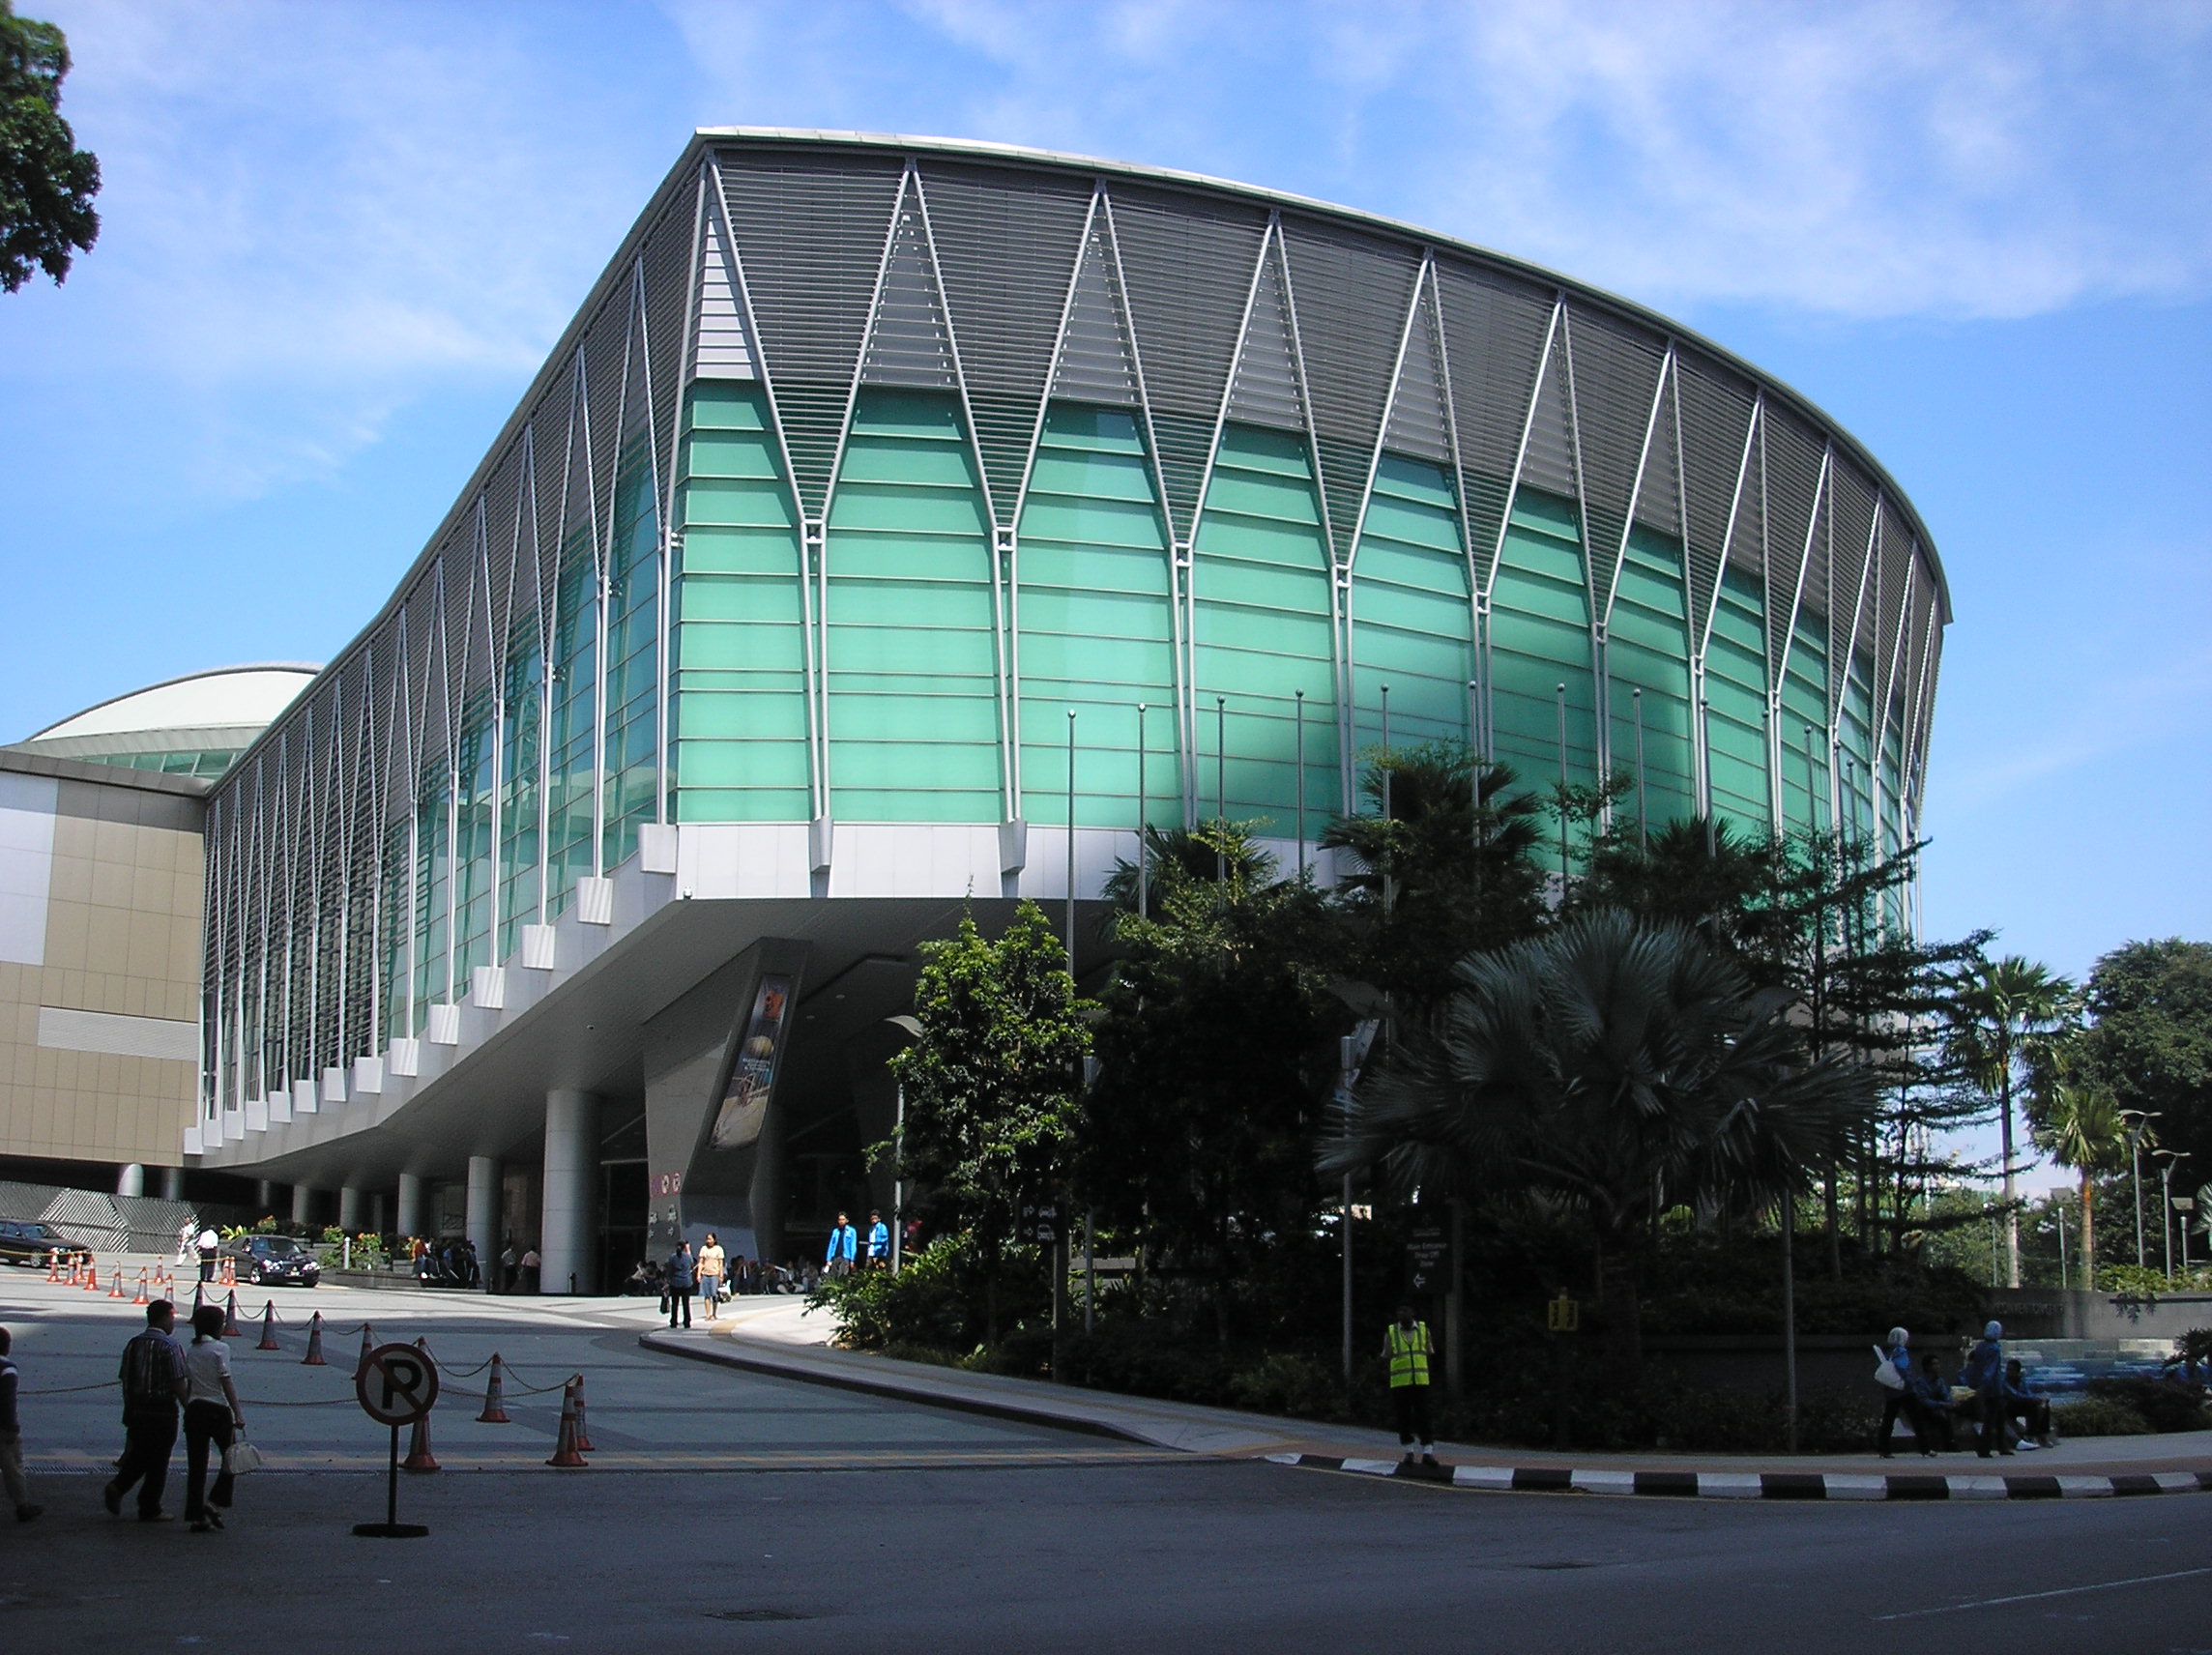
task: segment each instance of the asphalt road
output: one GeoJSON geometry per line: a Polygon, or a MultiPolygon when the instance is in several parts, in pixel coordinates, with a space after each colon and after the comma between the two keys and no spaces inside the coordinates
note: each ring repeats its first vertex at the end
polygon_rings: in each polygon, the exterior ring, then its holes
{"type": "MultiPolygon", "coordinates": [[[[270,1470],[244,1481],[228,1530],[207,1536],[109,1519],[99,1509],[97,1459],[114,1450],[109,1400],[26,1399],[26,1425],[48,1516],[34,1525],[0,1524],[0,1650],[15,1655],[111,1650],[493,1651],[543,1649],[935,1651],[1441,1650],[1852,1652],[1971,1644],[2015,1655],[2037,1651],[2212,1652],[2212,1495],[2074,1502],[1792,1505],[1470,1493],[1274,1466],[1123,1452],[1098,1439],[757,1378],[636,1350],[631,1330],[577,1313],[491,1311],[480,1305],[441,1309],[431,1345],[456,1366],[480,1338],[530,1339],[535,1367],[591,1367],[596,1435],[639,1442],[580,1471],[501,1468],[550,1445],[533,1423],[468,1471],[471,1437],[457,1422],[436,1444],[450,1469],[402,1481],[402,1515],[432,1526],[427,1541],[356,1540],[351,1524],[382,1516],[383,1477],[352,1466],[367,1423],[349,1408],[306,1407],[272,1464],[306,1466],[316,1435],[349,1438],[335,1468],[270,1470]]],[[[129,1322],[74,1306],[26,1305],[0,1283],[0,1321],[25,1330],[26,1389],[103,1359],[129,1322]]],[[[337,1382],[286,1357],[240,1355],[247,1397],[337,1382]]]]}

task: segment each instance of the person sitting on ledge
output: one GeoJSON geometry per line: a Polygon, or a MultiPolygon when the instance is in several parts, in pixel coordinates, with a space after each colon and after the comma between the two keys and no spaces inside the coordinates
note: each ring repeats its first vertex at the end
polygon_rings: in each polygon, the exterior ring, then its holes
{"type": "Polygon", "coordinates": [[[2022,1361],[2014,1357],[2005,1362],[2002,1384],[2003,1408],[2006,1428],[2019,1427],[2020,1446],[2049,1448],[2053,1445],[2051,1434],[2051,1407],[2048,1400],[2029,1391],[2025,1385],[2022,1361]]]}
{"type": "Polygon", "coordinates": [[[1954,1408],[1949,1387],[1941,1376],[1936,1354],[1927,1352],[1921,1358],[1920,1367],[1911,1379],[1912,1394],[1929,1425],[1929,1433],[1921,1441],[1923,1454],[1953,1450],[1955,1443],[1953,1429],[1954,1408]]]}

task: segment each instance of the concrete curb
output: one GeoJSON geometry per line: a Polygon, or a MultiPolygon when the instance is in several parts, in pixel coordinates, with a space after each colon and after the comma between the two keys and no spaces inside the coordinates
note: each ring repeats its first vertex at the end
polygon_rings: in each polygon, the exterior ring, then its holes
{"type": "Polygon", "coordinates": [[[1265,1455],[1269,1462],[1293,1466],[1426,1483],[1441,1487],[1515,1493],[1564,1493],[1732,1499],[1911,1501],[2088,1498],[2212,1492],[2212,1471],[2175,1471],[2112,1475],[1982,1475],[1674,1471],[1451,1466],[1427,1467],[1399,1461],[1298,1454],[1265,1455]]]}
{"type": "Polygon", "coordinates": [[[966,1412],[1126,1440],[1175,1452],[1407,1481],[1461,1490],[1751,1500],[1962,1501],[2103,1498],[2212,1491],[2212,1470],[2112,1471],[2003,1475],[1760,1469],[1660,1469],[1613,1466],[1451,1465],[1430,1467],[1408,1466],[1382,1448],[1371,1457],[1311,1453],[1293,1447],[1300,1434],[1298,1422],[1241,1418],[1102,1392],[994,1378],[987,1392],[953,1383],[950,1377],[887,1360],[870,1372],[851,1353],[771,1348],[724,1334],[709,1345],[668,1339],[649,1330],[638,1338],[647,1349],[767,1375],[966,1412]]]}

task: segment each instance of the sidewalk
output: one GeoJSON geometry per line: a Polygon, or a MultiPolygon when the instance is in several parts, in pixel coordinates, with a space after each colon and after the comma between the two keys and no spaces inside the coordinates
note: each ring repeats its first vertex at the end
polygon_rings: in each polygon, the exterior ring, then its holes
{"type": "Polygon", "coordinates": [[[1812,1456],[1570,1452],[1565,1453],[1439,1442],[1441,1472],[1401,1466],[1395,1437],[1385,1432],[1166,1402],[922,1364],[791,1342],[799,1319],[757,1329],[740,1322],[640,1335],[650,1349],[749,1370],[926,1404],[1118,1437],[1180,1452],[1412,1479],[1474,1489],[1747,1498],[1878,1499],[2065,1498],[2212,1491],[2212,1432],[2061,1441],[2055,1448],[1985,1462],[1969,1454],[1884,1461],[1875,1454],[1812,1456]]]}

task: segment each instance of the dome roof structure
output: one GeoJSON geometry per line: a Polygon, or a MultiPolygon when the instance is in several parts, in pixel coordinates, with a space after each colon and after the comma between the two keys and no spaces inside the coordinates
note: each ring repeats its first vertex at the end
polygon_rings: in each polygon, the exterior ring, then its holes
{"type": "Polygon", "coordinates": [[[310,682],[320,668],[308,663],[275,662],[217,668],[150,685],[98,704],[58,722],[15,744],[16,750],[206,778],[218,776],[310,682]]]}

